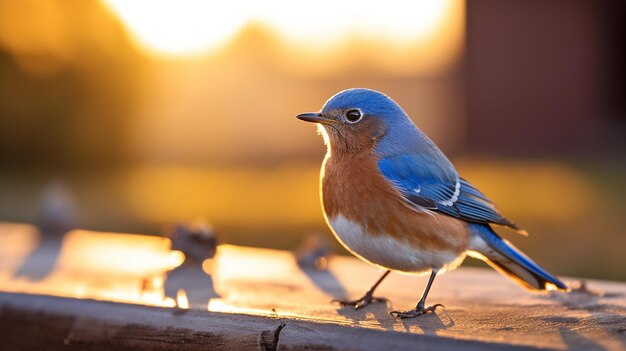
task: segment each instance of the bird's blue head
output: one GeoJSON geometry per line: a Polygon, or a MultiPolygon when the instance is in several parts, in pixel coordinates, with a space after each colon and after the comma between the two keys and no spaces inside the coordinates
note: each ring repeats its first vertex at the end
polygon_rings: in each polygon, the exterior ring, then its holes
{"type": "Polygon", "coordinates": [[[299,114],[297,118],[304,121],[317,123],[328,145],[331,150],[344,150],[353,152],[359,150],[370,150],[386,139],[396,139],[402,134],[419,132],[402,108],[390,98],[384,94],[370,89],[355,88],[339,92],[327,101],[320,112],[299,114]]]}

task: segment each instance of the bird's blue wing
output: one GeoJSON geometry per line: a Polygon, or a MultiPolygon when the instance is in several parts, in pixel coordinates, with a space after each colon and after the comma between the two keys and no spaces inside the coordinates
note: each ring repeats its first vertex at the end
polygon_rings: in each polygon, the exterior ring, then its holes
{"type": "Polygon", "coordinates": [[[453,197],[458,176],[453,167],[433,161],[428,155],[412,154],[398,154],[381,158],[378,163],[378,167],[384,177],[392,183],[407,199],[416,204],[431,209],[435,209],[439,207],[441,203],[453,197]]]}
{"type": "Polygon", "coordinates": [[[480,223],[493,223],[519,229],[516,225],[499,214],[494,205],[485,195],[474,187],[471,183],[460,177],[454,168],[444,156],[415,153],[389,155],[381,158],[378,163],[378,167],[384,177],[396,187],[408,202],[419,207],[439,212],[471,222],[480,223]]]}

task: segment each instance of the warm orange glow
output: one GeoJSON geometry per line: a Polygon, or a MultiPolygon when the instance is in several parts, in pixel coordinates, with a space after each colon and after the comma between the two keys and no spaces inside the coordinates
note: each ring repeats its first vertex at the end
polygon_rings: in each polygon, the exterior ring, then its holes
{"type": "Polygon", "coordinates": [[[21,67],[34,74],[46,76],[54,72],[66,62],[70,60],[72,56],[71,41],[68,37],[65,20],[59,3],[52,1],[30,1],[26,0],[18,2],[0,2],[0,47],[8,49],[14,54],[21,67]],[[42,19],[46,20],[42,24],[42,19]]]}
{"type": "Polygon", "coordinates": [[[391,0],[384,3],[370,0],[299,2],[284,0],[273,0],[261,2],[246,0],[211,2],[196,0],[173,1],[165,0],[103,0],[106,5],[123,21],[138,44],[152,53],[169,56],[193,56],[203,54],[224,44],[245,25],[255,23],[268,28],[293,45],[314,49],[342,44],[354,39],[382,41],[396,46],[428,41],[444,28],[451,15],[460,5],[460,0],[427,0],[419,1],[391,0]]]}
{"type": "MultiPolygon", "coordinates": [[[[323,225],[318,194],[319,164],[297,165],[269,170],[200,167],[192,168],[158,166],[137,168],[124,178],[124,188],[134,215],[145,221],[156,223],[184,219],[191,219],[201,215],[211,219],[218,226],[233,226],[269,230],[274,226],[281,225],[293,227],[323,225]],[[240,193],[255,201],[240,201],[240,193]],[[241,213],[246,213],[246,221],[242,224],[241,213]]],[[[593,192],[593,184],[578,171],[567,166],[543,162],[482,162],[478,160],[465,161],[459,160],[456,166],[465,177],[474,183],[496,202],[499,209],[522,222],[526,218],[533,218],[552,223],[559,221],[572,221],[588,212],[588,203],[596,203],[598,194],[593,192]],[[552,211],[556,203],[560,211],[552,211]],[[524,184],[512,188],[511,184],[524,184]],[[526,174],[534,174],[529,179],[526,174]]]]}
{"type": "Polygon", "coordinates": [[[547,291],[557,291],[559,290],[557,286],[553,284],[548,282],[545,286],[547,291]]]}
{"type": "MultiPolygon", "coordinates": [[[[216,258],[203,262],[203,270],[212,273],[214,282],[223,297],[209,298],[205,301],[193,300],[193,285],[176,288],[174,296],[165,296],[165,288],[168,282],[166,273],[185,257],[182,253],[170,251],[170,240],[160,237],[115,233],[106,233],[78,230],[68,233],[59,248],[58,257],[49,273],[37,280],[14,275],[36,246],[38,237],[37,231],[30,225],[0,224],[0,257],[11,259],[0,262],[0,285],[3,291],[92,299],[185,309],[189,309],[193,303],[204,303],[208,310],[229,313],[246,313],[266,315],[290,315],[287,311],[274,312],[271,307],[260,305],[249,305],[253,302],[248,295],[236,293],[235,289],[243,280],[247,284],[264,282],[272,277],[291,276],[300,269],[294,264],[292,253],[272,250],[254,249],[220,245],[216,258]],[[3,250],[9,242],[11,249],[3,250]],[[177,259],[172,263],[172,257],[177,259]]],[[[307,285],[314,295],[319,292],[306,277],[296,274],[298,278],[290,283],[307,285]]],[[[42,269],[48,262],[39,256],[35,265],[42,269]]],[[[300,303],[296,299],[288,304],[300,303]]]]}
{"type": "MultiPolygon", "coordinates": [[[[27,256],[29,252],[33,251],[37,245],[39,239],[39,235],[36,229],[30,225],[10,224],[6,224],[0,223],[1,242],[0,249],[0,261],[5,269],[9,271],[15,271],[22,262],[23,258],[27,256]]],[[[2,286],[2,271],[0,271],[0,286],[2,286]]]]}
{"type": "MultiPolygon", "coordinates": [[[[223,245],[218,248],[218,254],[214,260],[207,260],[202,264],[206,271],[215,271],[214,282],[224,293],[221,298],[209,298],[205,301],[193,300],[193,279],[188,287],[178,287],[175,291],[175,297],[165,296],[165,287],[168,283],[166,272],[174,268],[171,257],[182,258],[182,253],[171,253],[169,240],[161,237],[115,233],[106,233],[78,230],[68,233],[59,248],[57,261],[51,262],[40,256],[33,258],[28,256],[36,246],[39,237],[34,227],[26,225],[0,223],[0,252],[2,260],[0,267],[0,285],[3,291],[92,299],[186,309],[194,303],[204,302],[209,310],[230,313],[277,314],[264,306],[251,306],[249,297],[230,290],[242,281],[247,283],[263,282],[273,276],[291,276],[300,270],[293,261],[291,253],[272,250],[252,249],[223,245]],[[50,264],[54,267],[38,280],[15,275],[24,261],[34,259],[32,267],[44,269],[50,264]]],[[[300,275],[294,284],[306,284],[314,294],[316,290],[307,278],[300,275]]],[[[283,311],[279,315],[289,315],[283,311]]]]}
{"type": "Polygon", "coordinates": [[[177,250],[173,250],[169,253],[168,258],[168,264],[171,269],[172,269],[181,265],[185,260],[185,256],[183,252],[177,250]]]}
{"type": "Polygon", "coordinates": [[[168,307],[176,306],[176,300],[164,297],[165,272],[174,268],[184,260],[183,253],[170,251],[170,239],[140,235],[95,232],[78,230],[66,234],[55,261],[47,261],[46,257],[28,257],[28,252],[32,251],[39,235],[33,227],[24,225],[2,225],[2,245],[0,245],[0,254],[3,258],[12,257],[0,266],[0,285],[4,291],[43,294],[145,304],[168,307]],[[29,259],[31,268],[45,269],[47,265],[54,265],[49,273],[38,279],[31,279],[31,274],[14,277],[13,272],[19,271],[19,266],[23,264],[29,259]],[[1,247],[11,247],[6,253],[1,247]],[[9,255],[10,251],[20,256],[9,255]],[[16,264],[7,266],[6,262],[16,264]]]}
{"type": "Polygon", "coordinates": [[[332,43],[344,41],[346,37],[383,38],[397,42],[409,42],[423,39],[434,32],[442,23],[453,2],[449,0],[432,0],[418,1],[392,0],[384,2],[369,0],[361,0],[341,1],[323,0],[312,2],[300,2],[285,0],[275,0],[264,3],[256,12],[256,16],[264,21],[271,27],[276,29],[280,35],[294,42],[306,41],[308,45],[313,44],[325,45],[332,43]]]}
{"type": "Polygon", "coordinates": [[[124,235],[116,233],[101,233],[77,230],[67,234],[63,244],[63,249],[58,263],[59,269],[79,273],[87,272],[94,273],[100,272],[111,274],[137,275],[143,277],[165,272],[178,266],[184,261],[184,255],[180,252],[169,252],[170,243],[168,239],[153,237],[148,238],[138,235],[124,235]]]}
{"type": "Polygon", "coordinates": [[[291,167],[278,168],[272,171],[262,170],[230,170],[209,168],[195,169],[180,167],[147,167],[134,170],[129,176],[125,187],[131,207],[135,215],[142,219],[150,221],[174,221],[196,218],[199,214],[215,220],[219,223],[242,223],[241,214],[246,213],[245,225],[256,226],[272,223],[280,223],[284,225],[293,225],[307,223],[313,224],[322,223],[319,215],[320,207],[315,188],[319,174],[318,167],[304,167],[296,165],[291,167]],[[244,193],[256,201],[241,201],[238,194],[244,193]],[[288,202],[283,199],[293,199],[288,202]]]}
{"type": "Polygon", "coordinates": [[[103,0],[113,10],[128,27],[139,44],[152,52],[168,55],[196,55],[201,54],[224,43],[247,21],[248,17],[246,6],[239,1],[223,1],[218,4],[212,1],[192,0],[173,1],[165,0],[136,0],[132,1],[118,0],[103,0]]]}
{"type": "Polygon", "coordinates": [[[214,268],[214,259],[207,259],[203,261],[202,266],[203,271],[208,274],[213,274],[214,268]]]}
{"type": "Polygon", "coordinates": [[[262,309],[248,308],[234,305],[228,303],[223,300],[219,299],[211,299],[208,304],[207,310],[212,312],[231,313],[237,313],[259,315],[267,315],[271,314],[266,310],[262,309]]]}
{"type": "MultiPolygon", "coordinates": [[[[320,294],[319,289],[307,278],[302,274],[300,268],[296,265],[291,252],[267,249],[249,248],[226,245],[220,245],[215,261],[216,265],[215,283],[223,297],[209,300],[208,310],[214,312],[255,314],[253,315],[293,316],[316,319],[314,315],[308,313],[310,307],[301,303],[303,296],[285,294],[280,296],[282,307],[293,306],[293,308],[283,308],[277,312],[275,308],[276,290],[246,292],[238,290],[236,286],[262,284],[280,277],[289,277],[289,284],[304,286],[304,290],[313,295],[320,294]]],[[[330,310],[334,311],[333,305],[324,305],[330,310]]]]}
{"type": "Polygon", "coordinates": [[[177,303],[177,307],[183,309],[189,309],[189,301],[185,290],[183,289],[178,289],[177,291],[177,295],[176,299],[177,303]]]}
{"type": "Polygon", "coordinates": [[[567,165],[544,161],[524,162],[515,161],[509,162],[487,162],[476,160],[464,160],[456,163],[460,172],[493,200],[502,212],[516,214],[517,218],[531,218],[548,223],[574,221],[589,214],[589,204],[598,202],[597,198],[598,194],[594,192],[592,183],[579,171],[567,165]],[[553,211],[555,206],[559,206],[559,211],[553,211]],[[532,173],[532,177],[527,176],[532,173]],[[519,186],[510,186],[514,184],[519,186]]]}

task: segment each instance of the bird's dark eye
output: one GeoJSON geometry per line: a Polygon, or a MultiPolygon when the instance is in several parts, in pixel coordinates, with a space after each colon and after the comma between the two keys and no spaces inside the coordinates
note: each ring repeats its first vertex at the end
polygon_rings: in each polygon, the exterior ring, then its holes
{"type": "Polygon", "coordinates": [[[346,113],[346,117],[347,121],[351,123],[355,123],[359,121],[362,117],[363,116],[360,110],[354,109],[350,110],[349,109],[346,113]]]}

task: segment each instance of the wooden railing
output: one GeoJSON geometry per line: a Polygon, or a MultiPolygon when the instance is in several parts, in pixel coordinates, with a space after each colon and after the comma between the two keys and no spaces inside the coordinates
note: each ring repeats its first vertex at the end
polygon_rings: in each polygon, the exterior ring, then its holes
{"type": "Polygon", "coordinates": [[[380,271],[352,257],[333,256],[328,260],[327,269],[299,266],[291,252],[221,245],[216,256],[203,262],[184,263],[181,253],[171,252],[169,239],[139,235],[73,231],[55,240],[42,240],[36,229],[27,225],[0,223],[0,349],[14,350],[25,349],[79,350],[126,349],[184,350],[201,349],[330,349],[475,350],[494,349],[626,350],[626,283],[588,280],[582,288],[578,280],[564,278],[575,289],[571,292],[535,295],[522,290],[490,269],[462,268],[439,277],[429,296],[429,303],[441,303],[446,307],[414,319],[398,320],[388,314],[393,309],[407,309],[414,306],[425,283],[425,278],[393,274],[380,286],[378,294],[389,299],[389,304],[377,303],[358,311],[332,304],[331,299],[360,296],[375,281],[380,271]]]}

